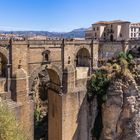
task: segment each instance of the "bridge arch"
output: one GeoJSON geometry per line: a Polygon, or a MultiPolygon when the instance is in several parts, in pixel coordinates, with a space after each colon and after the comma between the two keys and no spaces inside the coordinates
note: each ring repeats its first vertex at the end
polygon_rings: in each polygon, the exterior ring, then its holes
{"type": "Polygon", "coordinates": [[[35,124],[35,135],[36,139],[45,139],[49,140],[56,139],[61,140],[61,129],[62,116],[61,118],[62,110],[62,99],[60,95],[61,89],[61,79],[62,75],[60,71],[56,66],[49,64],[48,65],[44,65],[40,67],[37,68],[33,74],[32,72],[31,79],[34,80],[30,83],[32,83],[31,87],[31,91],[33,94],[33,99],[35,103],[35,114],[37,113],[38,114],[39,113],[41,117],[40,118],[38,121],[35,115],[35,124]],[[55,125],[56,123],[57,125],[57,126],[55,125]],[[44,128],[46,129],[41,129],[44,128]]]}
{"type": "MultiPolygon", "coordinates": [[[[45,69],[46,65],[42,65],[36,68],[35,69],[30,75],[30,87],[29,85],[30,91],[33,84],[34,79],[37,77],[38,73],[45,69]]],[[[47,71],[51,73],[50,74],[52,73],[49,71],[54,70],[52,71],[56,72],[57,76],[57,80],[59,77],[60,81],[60,84],[62,84],[62,73],[57,66],[50,64],[48,64],[47,67],[47,71]]]]}
{"type": "Polygon", "coordinates": [[[90,53],[88,49],[86,48],[83,48],[79,49],[76,55],[76,67],[90,67],[90,53]]]}

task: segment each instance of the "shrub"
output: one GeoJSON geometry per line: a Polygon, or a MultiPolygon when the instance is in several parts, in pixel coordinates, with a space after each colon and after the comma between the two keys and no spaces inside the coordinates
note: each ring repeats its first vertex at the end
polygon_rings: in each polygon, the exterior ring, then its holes
{"type": "Polygon", "coordinates": [[[9,110],[8,112],[8,109],[5,104],[4,104],[0,102],[0,140],[27,140],[27,139],[24,135],[20,126],[16,120],[15,118],[9,110]]]}
{"type": "Polygon", "coordinates": [[[92,77],[90,81],[89,80],[89,84],[87,88],[88,100],[89,101],[91,101],[94,97],[96,94],[98,101],[98,103],[101,104],[105,101],[107,97],[106,96],[106,91],[109,84],[109,78],[107,76],[108,72],[107,74],[107,71],[100,69],[102,70],[97,70],[93,76],[92,77]]]}

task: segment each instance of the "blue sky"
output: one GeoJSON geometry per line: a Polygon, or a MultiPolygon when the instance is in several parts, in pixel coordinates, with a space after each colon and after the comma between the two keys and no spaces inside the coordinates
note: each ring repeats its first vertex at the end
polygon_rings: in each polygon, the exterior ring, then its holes
{"type": "Polygon", "coordinates": [[[140,0],[0,0],[0,30],[41,30],[46,31],[44,30],[53,31],[69,31],[73,29],[84,27],[88,27],[93,23],[97,21],[104,20],[112,20],[119,19],[126,20],[134,22],[139,22],[140,20],[140,0]]]}

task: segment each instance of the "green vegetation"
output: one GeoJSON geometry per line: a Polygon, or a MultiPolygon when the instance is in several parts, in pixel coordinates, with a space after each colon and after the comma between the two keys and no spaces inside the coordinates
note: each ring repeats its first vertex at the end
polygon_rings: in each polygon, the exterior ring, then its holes
{"type": "Polygon", "coordinates": [[[5,104],[4,106],[4,104],[0,102],[0,140],[27,140],[27,139],[24,135],[20,126],[14,117],[11,112],[9,112],[6,106],[5,104]]]}
{"type": "Polygon", "coordinates": [[[35,123],[34,128],[34,130],[35,138],[33,139],[37,140],[44,139],[48,139],[48,107],[47,109],[48,104],[45,109],[44,111],[44,109],[42,110],[39,106],[38,104],[35,108],[34,113],[34,125],[35,123]]]}
{"type": "Polygon", "coordinates": [[[108,86],[109,86],[109,82],[108,73],[106,70],[100,69],[101,70],[97,70],[93,75],[90,81],[89,80],[88,90],[87,88],[88,94],[88,102],[91,102],[93,99],[95,95],[97,98],[98,108],[97,106],[98,112],[98,113],[96,117],[93,129],[91,131],[93,137],[96,137],[97,140],[101,137],[100,136],[103,126],[102,125],[102,116],[101,111],[102,105],[107,99],[106,91],[108,86]]]}
{"type": "Polygon", "coordinates": [[[38,106],[37,107],[36,109],[35,107],[34,114],[35,126],[35,127],[39,125],[38,124],[41,120],[41,112],[38,106]]]}
{"type": "Polygon", "coordinates": [[[100,69],[101,70],[97,70],[93,75],[90,81],[89,80],[88,90],[87,88],[88,93],[87,91],[88,95],[88,100],[89,102],[92,101],[92,100],[96,94],[98,101],[98,103],[101,104],[106,101],[107,97],[106,96],[106,90],[109,84],[109,81],[108,74],[106,70],[100,69]]]}

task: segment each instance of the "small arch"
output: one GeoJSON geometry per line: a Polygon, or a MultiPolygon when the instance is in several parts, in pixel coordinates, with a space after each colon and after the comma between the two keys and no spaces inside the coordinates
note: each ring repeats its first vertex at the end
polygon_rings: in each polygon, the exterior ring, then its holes
{"type": "Polygon", "coordinates": [[[76,67],[90,67],[90,54],[88,50],[89,49],[83,48],[79,50],[76,56],[76,67]]]}
{"type": "Polygon", "coordinates": [[[43,57],[43,61],[49,61],[50,51],[48,50],[46,50],[42,53],[43,57]]]}
{"type": "Polygon", "coordinates": [[[48,61],[49,61],[49,55],[47,54],[45,54],[45,60],[48,61]]]}

